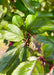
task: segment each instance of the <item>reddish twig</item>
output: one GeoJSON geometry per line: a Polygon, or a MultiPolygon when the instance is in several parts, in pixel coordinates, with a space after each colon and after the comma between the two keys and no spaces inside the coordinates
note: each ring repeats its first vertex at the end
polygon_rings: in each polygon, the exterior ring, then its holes
{"type": "Polygon", "coordinates": [[[48,59],[53,60],[54,60],[53,58],[49,58],[48,56],[48,59]]]}
{"type": "Polygon", "coordinates": [[[49,67],[50,68],[54,65],[49,63],[44,59],[46,58],[43,57],[38,57],[38,59],[39,59],[47,64],[49,67]]]}

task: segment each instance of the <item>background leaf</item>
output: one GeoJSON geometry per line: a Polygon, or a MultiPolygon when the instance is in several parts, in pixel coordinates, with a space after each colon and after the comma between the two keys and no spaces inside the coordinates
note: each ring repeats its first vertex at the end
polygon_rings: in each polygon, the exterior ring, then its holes
{"type": "Polygon", "coordinates": [[[15,3],[15,7],[19,10],[25,13],[26,16],[28,14],[28,10],[25,6],[21,0],[17,0],[15,3]],[[20,8],[19,9],[19,7],[20,7],[20,8]],[[22,10],[22,8],[23,8],[23,9],[22,10]],[[26,14],[26,12],[27,12],[27,13],[26,14]]]}
{"type": "Polygon", "coordinates": [[[35,6],[39,7],[40,5],[37,1],[27,0],[22,0],[22,1],[28,9],[30,12],[35,13],[35,9],[36,11],[35,6]]]}
{"type": "Polygon", "coordinates": [[[4,0],[0,0],[0,5],[2,5],[3,1],[4,0]]]}
{"type": "MultiPolygon", "coordinates": [[[[31,31],[32,33],[37,34],[38,33],[40,34],[41,33],[45,32],[45,31],[53,31],[54,30],[54,26],[51,20],[45,18],[40,18],[36,20],[36,18],[33,23],[33,26],[31,26],[31,31]]],[[[32,25],[32,24],[31,24],[32,25]]]]}

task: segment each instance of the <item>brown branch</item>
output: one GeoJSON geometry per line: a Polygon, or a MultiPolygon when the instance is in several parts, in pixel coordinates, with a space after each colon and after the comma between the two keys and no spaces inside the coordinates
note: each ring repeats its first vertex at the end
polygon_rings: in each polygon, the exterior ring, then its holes
{"type": "Polygon", "coordinates": [[[54,64],[51,64],[46,61],[44,57],[39,57],[37,58],[44,62],[51,68],[53,65],[54,64]]]}

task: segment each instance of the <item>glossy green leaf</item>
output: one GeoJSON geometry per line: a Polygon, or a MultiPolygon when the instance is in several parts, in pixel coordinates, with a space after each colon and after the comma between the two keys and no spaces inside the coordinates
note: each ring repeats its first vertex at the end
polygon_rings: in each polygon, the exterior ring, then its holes
{"type": "Polygon", "coordinates": [[[19,27],[23,25],[24,25],[23,20],[19,15],[15,15],[14,17],[13,15],[12,22],[13,24],[18,26],[19,27]]]}
{"type": "Polygon", "coordinates": [[[19,65],[13,72],[12,75],[31,75],[33,68],[35,64],[35,61],[30,61],[28,62],[24,62],[19,65]]]}
{"type": "Polygon", "coordinates": [[[18,42],[22,40],[21,36],[19,36],[7,31],[3,31],[5,32],[3,37],[5,38],[3,39],[6,39],[10,41],[14,41],[18,42]]]}
{"type": "Polygon", "coordinates": [[[44,69],[43,65],[40,64],[43,63],[39,60],[38,59],[37,61],[38,57],[32,56],[28,58],[30,60],[28,61],[36,60],[36,62],[32,72],[32,75],[44,75],[44,69]]]}
{"type": "Polygon", "coordinates": [[[1,30],[0,33],[2,34],[3,38],[10,41],[14,41],[18,42],[22,40],[24,36],[23,35],[22,31],[16,26],[12,24],[12,26],[10,23],[8,26],[7,24],[6,30],[1,30]]]}
{"type": "Polygon", "coordinates": [[[18,57],[17,57],[13,63],[11,67],[6,74],[7,75],[11,75],[14,69],[19,65],[20,61],[18,57]]]}
{"type": "MultiPolygon", "coordinates": [[[[29,56],[31,56],[31,54],[29,48],[27,46],[23,46],[24,47],[19,48],[19,58],[20,62],[26,61],[29,56]]],[[[25,43],[22,43],[22,45],[24,44],[25,45],[25,43]]]]}
{"type": "Polygon", "coordinates": [[[51,44],[46,44],[42,46],[42,50],[43,50],[44,57],[49,57],[51,54],[53,50],[53,48],[51,44]]]}
{"type": "Polygon", "coordinates": [[[44,69],[42,64],[41,66],[41,61],[39,60],[37,60],[35,66],[33,70],[32,75],[44,75],[44,69]]]}
{"type": "Polygon", "coordinates": [[[12,75],[29,75],[27,74],[32,75],[30,74],[35,75],[35,74],[40,75],[38,74],[43,75],[44,73],[44,69],[42,65],[41,67],[41,61],[39,60],[37,60],[37,58],[33,56],[33,57],[28,58],[29,61],[28,62],[24,62],[19,65],[13,72],[12,75]]]}
{"type": "Polygon", "coordinates": [[[44,68],[43,68],[43,65],[41,65],[41,61],[40,60],[37,60],[37,62],[36,62],[36,67],[37,68],[40,75],[43,75],[44,74],[44,68]],[[41,66],[41,67],[40,67],[41,66]]]}
{"type": "Polygon", "coordinates": [[[18,55],[19,50],[17,49],[19,48],[15,48],[11,50],[4,54],[4,55],[0,60],[0,72],[2,73],[6,73],[10,68],[13,62],[14,62],[18,55]]]}
{"type": "Polygon", "coordinates": [[[28,15],[26,19],[26,27],[28,30],[31,26],[31,25],[36,18],[37,17],[37,13],[34,15],[28,15]]]}
{"type": "Polygon", "coordinates": [[[25,46],[22,47],[18,50],[20,50],[19,55],[20,62],[24,61],[28,58],[26,58],[27,52],[27,47],[25,46]]]}
{"type": "Polygon", "coordinates": [[[3,38],[10,41],[17,42],[18,42],[22,40],[22,37],[15,34],[11,32],[6,31],[2,31],[3,35],[2,33],[2,38],[3,38]]]}
{"type": "Polygon", "coordinates": [[[6,30],[14,33],[18,35],[19,37],[19,34],[22,38],[23,36],[23,34],[21,30],[16,26],[12,24],[8,24],[6,30]]]}
{"type": "Polygon", "coordinates": [[[38,69],[37,69],[34,67],[32,74],[33,75],[38,75],[39,73],[38,74],[38,69]]]}
{"type": "Polygon", "coordinates": [[[0,73],[3,72],[1,73],[6,73],[6,72],[11,74],[12,72],[20,62],[19,58],[19,54],[20,50],[19,48],[22,48],[20,47],[26,43],[22,42],[24,43],[20,42],[18,43],[19,45],[15,47],[14,47],[14,43],[13,46],[14,48],[10,49],[12,48],[9,49],[7,53],[5,53],[3,57],[0,59],[0,64],[1,62],[0,67],[0,73]],[[16,63],[17,61],[17,65],[16,63]],[[4,61],[3,62],[3,60],[4,60],[4,61]],[[10,70],[11,70],[11,71],[10,72],[10,70]]]}

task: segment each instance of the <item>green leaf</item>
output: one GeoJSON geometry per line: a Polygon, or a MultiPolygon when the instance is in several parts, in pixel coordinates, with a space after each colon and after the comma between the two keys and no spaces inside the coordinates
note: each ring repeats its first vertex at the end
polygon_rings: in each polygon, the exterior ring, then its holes
{"type": "Polygon", "coordinates": [[[42,62],[39,60],[37,60],[36,64],[36,68],[37,68],[40,75],[44,75],[44,71],[43,64],[41,65],[42,62]]]}
{"type": "Polygon", "coordinates": [[[3,37],[5,39],[11,41],[18,42],[22,40],[22,37],[15,34],[11,32],[6,31],[2,31],[4,32],[3,37]]]}
{"type": "Polygon", "coordinates": [[[54,36],[49,36],[49,38],[54,44],[54,36]]]}
{"type": "Polygon", "coordinates": [[[44,66],[44,72],[47,73],[49,72],[49,67],[46,63],[44,66]]]}
{"type": "Polygon", "coordinates": [[[7,75],[5,74],[4,74],[0,73],[0,75],[7,75]]]}
{"type": "MultiPolygon", "coordinates": [[[[26,55],[27,51],[27,47],[25,46],[20,48],[19,49],[19,56],[13,63],[11,68],[10,69],[7,73],[9,75],[13,72],[13,70],[20,64],[18,63],[22,63],[21,62],[26,60],[26,57],[27,53],[26,55]]],[[[25,44],[21,42],[20,43],[18,46],[25,44]],[[22,43],[22,44],[21,45],[21,43],[22,43]]]]}
{"type": "Polygon", "coordinates": [[[15,3],[15,7],[19,10],[25,13],[25,15],[28,14],[28,10],[25,6],[21,0],[17,0],[15,3]],[[20,8],[19,9],[19,7],[20,7],[20,8]]]}
{"type": "MultiPolygon", "coordinates": [[[[8,52],[4,54],[4,55],[0,60],[0,72],[5,73],[7,72],[10,73],[14,70],[19,63],[20,63],[19,56],[20,49],[19,48],[23,47],[21,46],[26,44],[24,42],[18,42],[19,45],[18,45],[14,48],[11,49],[11,47],[8,52]],[[16,62],[17,62],[17,63],[16,64],[16,62]],[[13,66],[14,66],[14,67],[13,68],[13,66]],[[10,70],[11,70],[11,71],[10,72],[10,70]]],[[[14,47],[14,44],[13,45],[14,47]]]]}
{"type": "Polygon", "coordinates": [[[11,50],[4,54],[4,55],[0,60],[0,73],[6,73],[10,68],[12,64],[18,56],[19,51],[18,48],[18,47],[11,50]]]}
{"type": "Polygon", "coordinates": [[[35,34],[38,33],[42,33],[46,31],[53,31],[54,30],[54,26],[52,22],[51,21],[51,20],[44,18],[39,18],[36,20],[34,20],[34,23],[32,27],[31,28],[31,32],[35,34]]]}
{"type": "Polygon", "coordinates": [[[8,22],[3,20],[2,20],[0,24],[0,29],[5,29],[8,24],[8,22]]]}
{"type": "Polygon", "coordinates": [[[38,75],[39,74],[37,69],[34,67],[32,74],[33,75],[38,75]]]}
{"type": "Polygon", "coordinates": [[[21,30],[16,26],[12,24],[8,24],[6,29],[8,30],[6,31],[9,31],[21,36],[22,38],[23,36],[23,34],[21,30]]]}
{"type": "Polygon", "coordinates": [[[41,18],[45,17],[46,18],[53,17],[53,14],[48,12],[42,12],[42,11],[38,13],[38,17],[41,18]]]}
{"type": "Polygon", "coordinates": [[[0,0],[0,5],[2,5],[3,4],[3,0],[0,0]]]}
{"type": "Polygon", "coordinates": [[[47,44],[52,44],[53,46],[54,42],[52,41],[51,40],[49,36],[47,36],[37,35],[37,37],[35,39],[42,43],[46,44],[49,43],[47,44]]]}
{"type": "Polygon", "coordinates": [[[22,40],[24,36],[23,35],[22,31],[16,26],[12,24],[8,24],[10,25],[7,25],[6,30],[0,30],[1,35],[2,33],[3,38],[7,40],[14,41],[18,42],[22,40]]]}
{"type": "Polygon", "coordinates": [[[27,50],[27,46],[24,46],[20,48],[19,56],[20,62],[21,62],[26,60],[27,50]]]}
{"type": "MultiPolygon", "coordinates": [[[[54,42],[50,39],[49,35],[48,37],[39,35],[36,37],[36,40],[42,43],[47,45],[48,43],[49,47],[48,48],[51,48],[47,50],[47,48],[46,48],[46,52],[44,52],[44,56],[46,54],[47,56],[47,52],[48,50],[48,56],[49,54],[50,58],[54,58],[54,53],[53,55],[54,51],[53,53],[54,48],[53,50],[54,44],[54,42]]],[[[35,40],[34,39],[34,41],[35,41],[35,40]]]]}
{"type": "Polygon", "coordinates": [[[46,74],[49,75],[51,74],[52,75],[54,74],[54,67],[52,67],[49,73],[46,74]]]}
{"type": "Polygon", "coordinates": [[[30,12],[35,13],[36,9],[35,10],[35,6],[39,7],[40,5],[38,2],[30,0],[22,0],[22,1],[28,9],[30,12]]]}
{"type": "Polygon", "coordinates": [[[19,27],[23,25],[24,25],[23,20],[19,15],[15,15],[14,17],[13,15],[12,22],[13,24],[18,26],[19,27]]]}
{"type": "Polygon", "coordinates": [[[35,1],[36,0],[32,1],[32,5],[38,8],[40,7],[40,4],[37,0],[35,1]]]}
{"type": "MultiPolygon", "coordinates": [[[[22,46],[24,47],[19,48],[19,58],[20,62],[26,61],[29,56],[31,56],[31,54],[28,47],[26,46],[22,46]]],[[[25,43],[24,42],[24,44],[25,44],[25,43]]],[[[23,44],[22,43],[22,45],[23,45],[23,44]]]]}
{"type": "Polygon", "coordinates": [[[28,62],[24,62],[19,65],[13,72],[12,75],[31,75],[33,68],[35,64],[35,61],[30,61],[28,62]]]}
{"type": "Polygon", "coordinates": [[[19,65],[13,72],[12,75],[36,75],[34,74],[40,75],[38,74],[43,75],[44,73],[44,69],[42,64],[41,66],[41,61],[39,60],[37,60],[37,58],[33,56],[28,58],[29,61],[24,62],[19,65]]]}
{"type": "Polygon", "coordinates": [[[32,75],[44,75],[44,69],[42,64],[41,66],[41,61],[39,60],[37,60],[35,66],[33,70],[32,75]]]}
{"type": "Polygon", "coordinates": [[[50,54],[49,58],[54,60],[54,43],[53,46],[53,51],[51,55],[50,54]]]}
{"type": "Polygon", "coordinates": [[[27,55],[26,53],[27,58],[31,57],[32,55],[32,54],[29,47],[27,47],[27,55]]]}
{"type": "Polygon", "coordinates": [[[16,58],[11,67],[6,74],[8,75],[12,75],[11,74],[15,68],[19,65],[20,61],[19,58],[16,58]]]}
{"type": "Polygon", "coordinates": [[[32,75],[44,75],[44,71],[43,64],[41,65],[42,62],[39,60],[38,59],[37,61],[38,57],[33,56],[28,58],[29,61],[36,60],[35,66],[34,67],[32,73],[32,75]]]}
{"type": "MultiPolygon", "coordinates": [[[[54,43],[50,40],[50,38],[45,36],[37,35],[36,38],[31,37],[30,42],[29,48],[33,49],[32,50],[32,51],[36,52],[39,57],[40,55],[43,56],[43,52],[42,47],[44,44],[48,44],[51,45],[51,51],[48,49],[50,52],[49,53],[51,52],[52,54],[53,48],[54,43]]],[[[50,47],[49,46],[49,48],[50,48],[50,47]]],[[[47,53],[47,52],[46,51],[46,53],[47,53]]],[[[49,55],[50,55],[51,54],[49,54],[49,55]]]]}
{"type": "Polygon", "coordinates": [[[28,29],[32,26],[31,25],[36,18],[37,16],[37,12],[35,15],[31,15],[31,14],[27,16],[26,21],[26,29],[28,29]]]}
{"type": "Polygon", "coordinates": [[[42,46],[42,50],[44,55],[44,57],[48,57],[52,54],[53,48],[51,44],[46,44],[42,46]]]}

